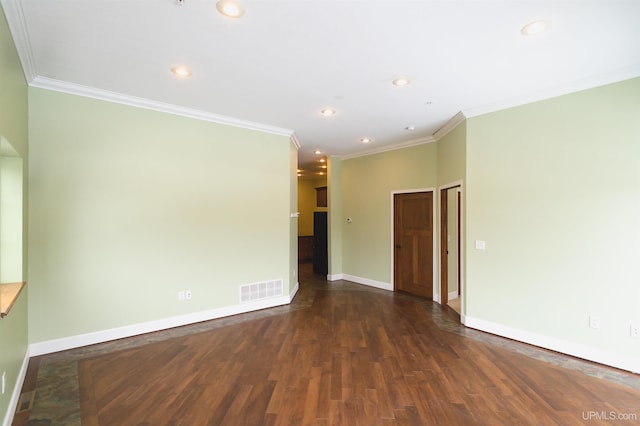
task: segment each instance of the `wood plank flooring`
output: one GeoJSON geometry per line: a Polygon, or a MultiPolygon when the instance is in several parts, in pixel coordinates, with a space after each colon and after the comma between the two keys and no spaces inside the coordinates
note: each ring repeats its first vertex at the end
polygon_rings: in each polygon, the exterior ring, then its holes
{"type": "Polygon", "coordinates": [[[635,375],[595,365],[460,327],[452,310],[411,296],[386,292],[346,282],[330,283],[309,274],[301,274],[301,290],[292,305],[106,344],[40,357],[30,365],[30,377],[39,366],[37,384],[31,378],[24,383],[36,389],[34,406],[28,416],[18,414],[13,424],[155,425],[559,425],[640,424],[640,379],[635,375]],[[55,412],[56,393],[56,379],[75,381],[77,391],[68,391],[70,385],[58,384],[79,403],[76,417],[65,408],[55,412]],[[53,388],[39,390],[47,381],[53,388]],[[48,368],[67,373],[46,373],[48,368]]]}

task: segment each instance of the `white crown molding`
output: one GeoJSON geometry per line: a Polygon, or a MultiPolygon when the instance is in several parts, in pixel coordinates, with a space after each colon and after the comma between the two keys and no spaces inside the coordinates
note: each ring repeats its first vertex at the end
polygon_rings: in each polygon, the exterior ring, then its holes
{"type": "Polygon", "coordinates": [[[512,98],[507,99],[489,104],[464,109],[463,113],[466,118],[469,118],[514,107],[520,106],[564,95],[635,78],[640,76],[640,62],[635,65],[586,79],[566,83],[512,98]]]}
{"type": "Polygon", "coordinates": [[[347,155],[337,156],[341,160],[351,159],[395,150],[432,142],[437,142],[445,136],[468,118],[523,105],[572,93],[634,78],[640,77],[640,63],[609,73],[586,79],[556,86],[547,89],[529,93],[525,95],[477,107],[467,108],[457,113],[432,135],[424,138],[412,140],[398,144],[347,155]]]}
{"type": "Polygon", "coordinates": [[[37,75],[34,57],[32,50],[21,0],[0,0],[3,8],[6,19],[12,35],[13,39],[22,67],[26,82],[30,83],[37,75]]]}
{"type": "Polygon", "coordinates": [[[437,140],[432,136],[425,137],[411,140],[397,144],[377,148],[361,152],[356,153],[337,156],[336,157],[342,160],[351,159],[381,153],[392,151],[396,150],[420,145],[434,142],[437,140]]]}
{"type": "Polygon", "coordinates": [[[293,143],[297,150],[299,150],[301,147],[302,146],[295,132],[293,132],[290,137],[291,142],[293,143]]]}
{"type": "Polygon", "coordinates": [[[104,90],[48,78],[37,75],[29,85],[32,87],[61,92],[79,96],[131,106],[206,121],[279,135],[291,137],[295,132],[292,130],[239,119],[175,105],[104,90]]]}
{"type": "Polygon", "coordinates": [[[458,112],[441,127],[431,136],[411,140],[401,143],[357,153],[338,156],[339,159],[343,160],[361,157],[410,147],[429,143],[436,142],[445,136],[460,124],[466,120],[466,116],[462,112],[458,112]]]}
{"type": "Polygon", "coordinates": [[[450,119],[441,127],[433,134],[434,139],[437,141],[441,139],[454,129],[460,124],[466,120],[466,115],[461,111],[456,114],[450,119]]]}

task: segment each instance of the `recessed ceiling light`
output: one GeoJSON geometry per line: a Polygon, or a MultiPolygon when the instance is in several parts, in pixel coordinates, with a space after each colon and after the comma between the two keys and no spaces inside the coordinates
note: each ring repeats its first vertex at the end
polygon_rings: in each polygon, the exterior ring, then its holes
{"type": "Polygon", "coordinates": [[[172,73],[178,77],[184,78],[189,77],[193,74],[191,72],[188,68],[182,67],[175,67],[171,69],[172,73]]]}
{"type": "Polygon", "coordinates": [[[531,36],[536,35],[542,33],[547,30],[550,26],[550,22],[543,20],[538,20],[529,23],[521,29],[521,34],[525,36],[531,36]]]}
{"type": "Polygon", "coordinates": [[[326,160],[323,158],[322,158],[318,161],[324,163],[326,160]]]}
{"type": "Polygon", "coordinates": [[[327,165],[322,165],[320,166],[322,169],[326,169],[327,167],[327,165]]]}
{"type": "Polygon", "coordinates": [[[336,114],[336,110],[329,108],[325,108],[320,111],[323,116],[327,116],[328,117],[333,116],[336,114]]]}
{"type": "Polygon", "coordinates": [[[410,80],[406,77],[402,76],[403,77],[394,78],[396,79],[392,80],[392,84],[397,87],[401,87],[406,86],[410,84],[410,80]]]}
{"type": "Polygon", "coordinates": [[[225,16],[232,18],[237,18],[241,17],[244,13],[242,6],[235,1],[231,0],[221,0],[216,3],[216,7],[219,12],[225,16]]]}
{"type": "Polygon", "coordinates": [[[366,144],[371,142],[372,140],[370,138],[366,137],[361,139],[360,138],[360,142],[364,143],[366,144]]]}
{"type": "Polygon", "coordinates": [[[314,154],[319,155],[322,153],[320,150],[316,150],[315,149],[314,154]]]}
{"type": "Polygon", "coordinates": [[[405,126],[405,130],[409,131],[413,131],[415,130],[415,126],[411,125],[406,127],[405,126]]]}

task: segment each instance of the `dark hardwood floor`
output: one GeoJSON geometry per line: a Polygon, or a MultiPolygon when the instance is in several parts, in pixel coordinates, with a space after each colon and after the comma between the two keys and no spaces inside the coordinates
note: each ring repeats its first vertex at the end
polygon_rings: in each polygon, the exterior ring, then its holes
{"type": "Polygon", "coordinates": [[[32,408],[25,397],[13,425],[460,425],[559,425],[640,424],[640,377],[461,327],[453,309],[407,295],[378,290],[343,281],[331,283],[313,275],[305,263],[300,270],[300,292],[290,305],[34,358],[30,363],[22,394],[32,396],[32,408]]]}

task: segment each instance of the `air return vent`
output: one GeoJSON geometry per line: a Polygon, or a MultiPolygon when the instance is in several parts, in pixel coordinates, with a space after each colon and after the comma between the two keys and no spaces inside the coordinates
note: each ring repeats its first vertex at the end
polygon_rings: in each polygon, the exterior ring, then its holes
{"type": "Polygon", "coordinates": [[[240,286],[240,303],[248,302],[282,296],[283,294],[283,279],[276,279],[278,280],[273,280],[248,284],[240,286]]]}

